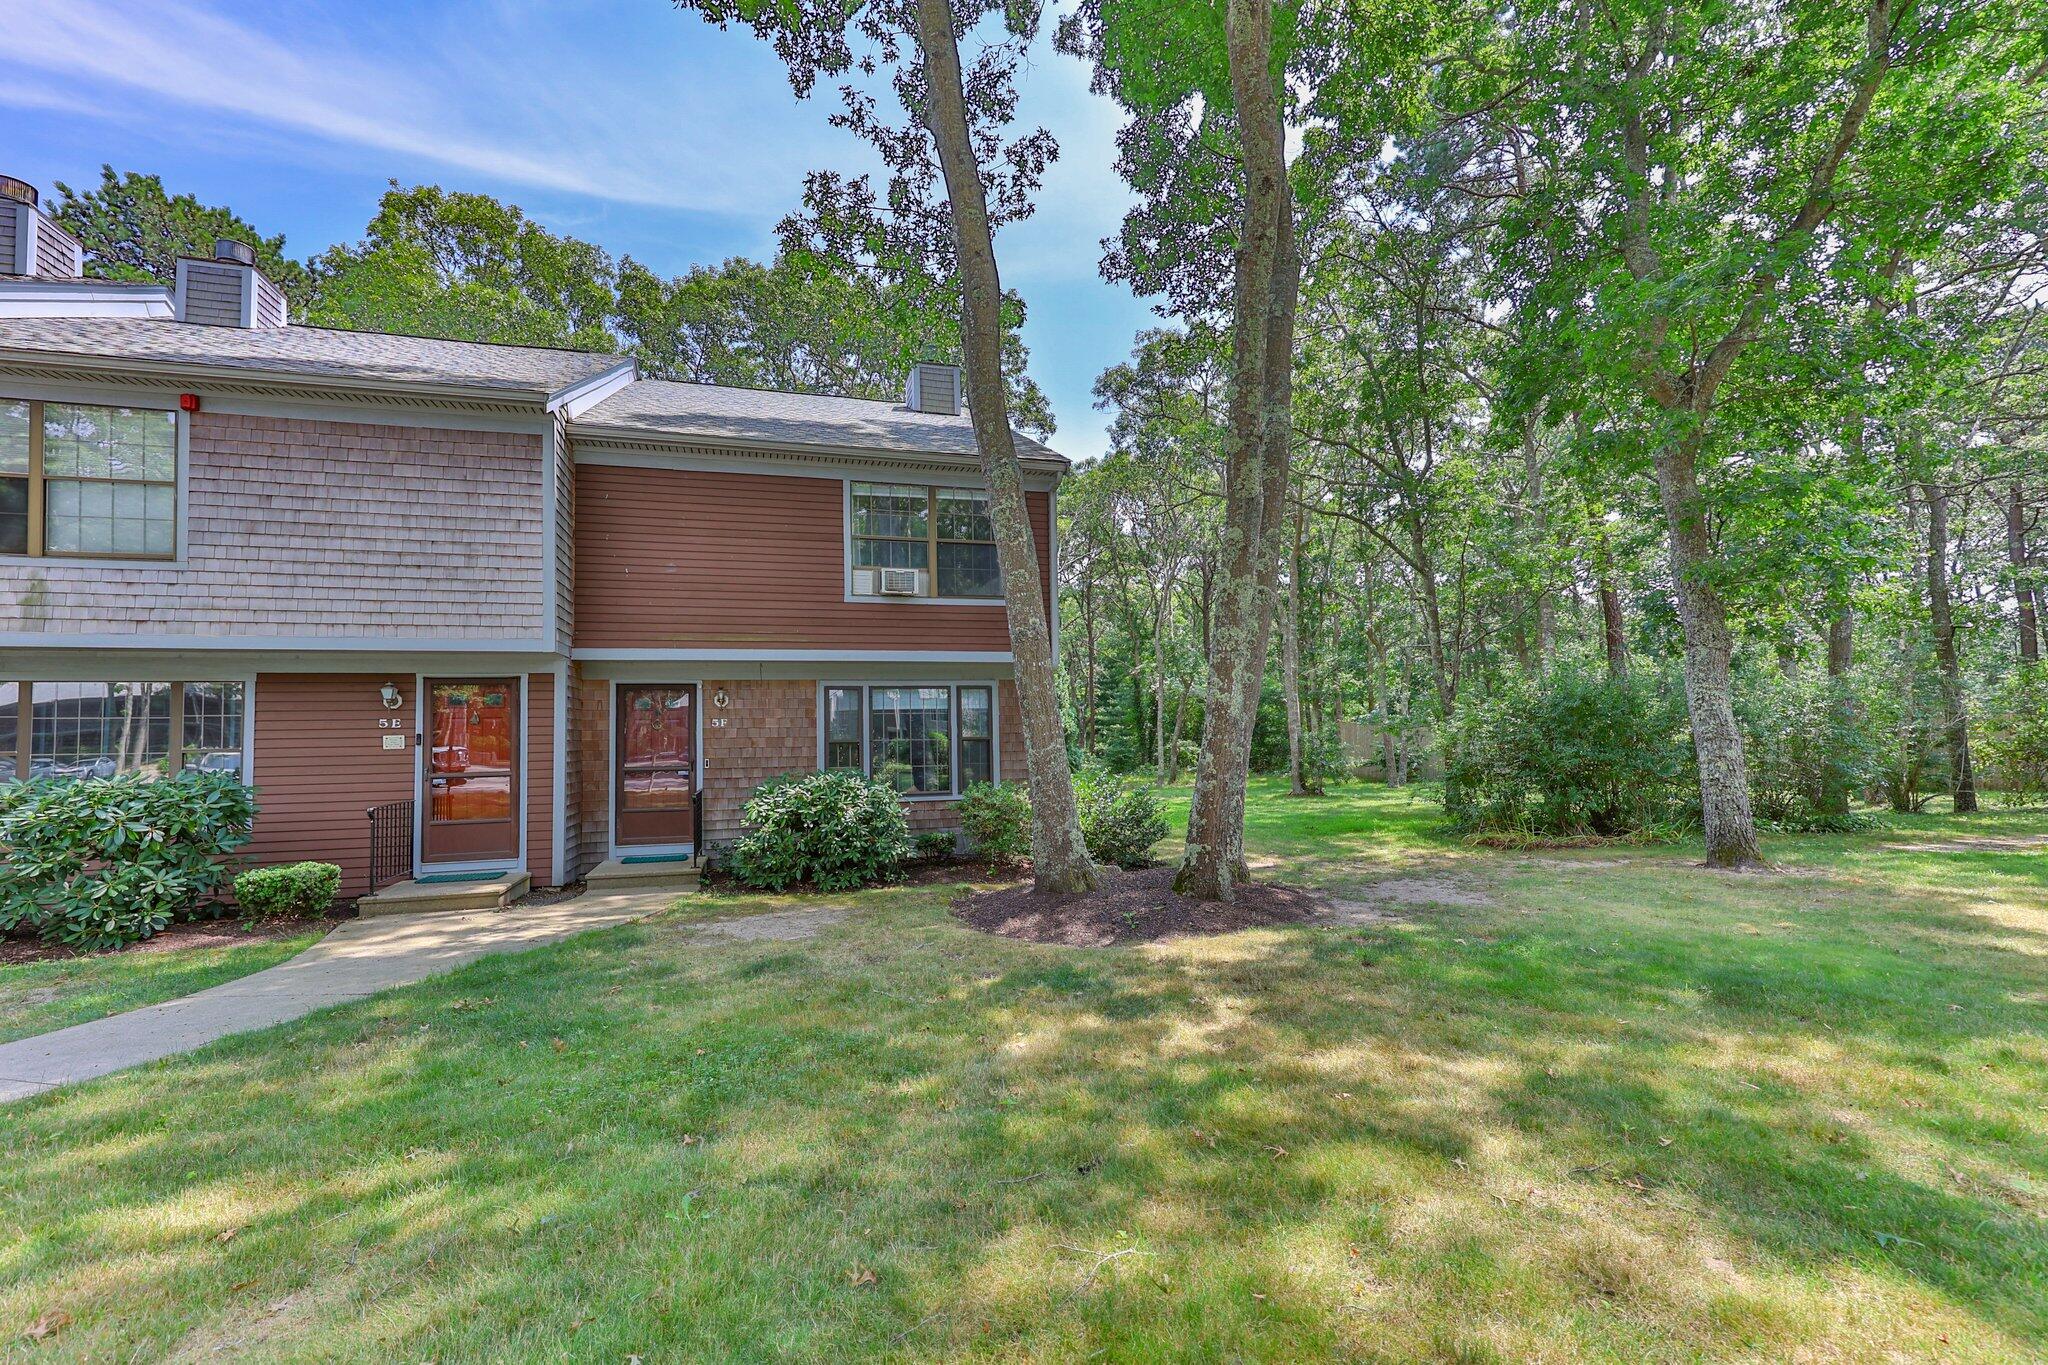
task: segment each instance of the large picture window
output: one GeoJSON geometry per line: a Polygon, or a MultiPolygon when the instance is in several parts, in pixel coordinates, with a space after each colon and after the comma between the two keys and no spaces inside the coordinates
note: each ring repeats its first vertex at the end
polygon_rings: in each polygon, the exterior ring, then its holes
{"type": "Polygon", "coordinates": [[[948,599],[1001,599],[1002,583],[987,493],[973,490],[900,484],[855,483],[850,486],[853,586],[855,596],[903,596],[948,599]],[[884,570],[907,571],[893,591],[881,576],[884,570]]]}
{"type": "Polygon", "coordinates": [[[186,768],[242,775],[246,690],[241,682],[0,682],[0,782],[21,776],[78,779],[105,778],[129,772],[169,775],[186,768]]]}
{"type": "Polygon", "coordinates": [[[944,797],[956,795],[975,782],[996,780],[994,689],[989,684],[833,685],[824,687],[821,714],[821,761],[826,769],[862,772],[890,784],[907,797],[944,797]]]}
{"type": "Polygon", "coordinates": [[[176,554],[177,414],[173,411],[0,398],[0,554],[168,559],[176,554]]]}

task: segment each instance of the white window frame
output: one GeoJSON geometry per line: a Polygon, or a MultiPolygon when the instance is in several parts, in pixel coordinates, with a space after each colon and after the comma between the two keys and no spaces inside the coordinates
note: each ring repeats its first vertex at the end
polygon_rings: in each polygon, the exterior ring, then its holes
{"type": "MultiPolygon", "coordinates": [[[[874,474],[848,475],[842,479],[842,534],[843,600],[849,603],[886,603],[894,605],[963,606],[1001,609],[1005,607],[1008,585],[1002,594],[986,597],[904,596],[875,594],[857,594],[854,590],[855,562],[852,501],[852,489],[856,484],[915,485],[931,490],[942,488],[977,492],[987,496],[987,488],[977,479],[936,473],[907,475],[874,474]]],[[[927,566],[936,592],[938,565],[934,562],[927,566]]]]}
{"type": "Polygon", "coordinates": [[[996,680],[971,678],[957,679],[894,680],[885,679],[838,679],[819,681],[816,694],[817,728],[816,770],[826,772],[829,721],[826,698],[829,689],[859,689],[861,693],[860,725],[861,771],[864,776],[871,775],[871,720],[870,695],[873,689],[945,687],[949,693],[949,731],[950,787],[945,793],[898,793],[899,800],[906,802],[938,802],[959,800],[962,793],[959,760],[959,693],[962,688],[987,688],[990,699],[990,782],[1002,782],[1001,747],[1000,686],[996,680]]]}

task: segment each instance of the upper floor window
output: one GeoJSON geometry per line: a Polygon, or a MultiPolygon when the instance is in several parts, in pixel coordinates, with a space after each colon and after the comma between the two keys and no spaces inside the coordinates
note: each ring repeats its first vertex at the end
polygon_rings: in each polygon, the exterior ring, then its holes
{"type": "Polygon", "coordinates": [[[851,488],[854,595],[938,598],[1001,599],[1002,583],[987,493],[972,490],[904,484],[854,483],[851,488]]]}
{"type": "Polygon", "coordinates": [[[177,416],[173,411],[0,398],[0,554],[172,559],[176,550],[177,416]]]}

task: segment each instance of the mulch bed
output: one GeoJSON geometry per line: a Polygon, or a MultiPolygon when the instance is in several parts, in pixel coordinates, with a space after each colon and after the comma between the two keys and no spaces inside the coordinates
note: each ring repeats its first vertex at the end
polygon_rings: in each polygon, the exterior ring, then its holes
{"type": "Polygon", "coordinates": [[[1222,933],[1272,925],[1302,923],[1331,910],[1329,899],[1309,889],[1276,883],[1253,883],[1238,887],[1230,905],[1188,899],[1173,893],[1174,867],[1165,866],[1132,871],[1105,868],[1098,890],[1080,895],[1039,895],[1027,884],[966,896],[954,904],[953,915],[978,930],[1028,941],[1071,946],[1099,946],[1222,933]]]}
{"type": "MultiPolygon", "coordinates": [[[[347,918],[347,911],[338,911],[321,918],[266,920],[246,929],[240,921],[232,918],[175,922],[155,937],[109,952],[146,953],[229,947],[294,935],[347,918]]],[[[46,944],[33,937],[0,937],[0,965],[13,965],[102,955],[79,953],[68,947],[46,944]]]]}
{"type": "MultiPolygon", "coordinates": [[[[1000,868],[993,871],[980,859],[969,858],[908,864],[895,880],[881,885],[888,887],[919,887],[970,880],[978,882],[1007,882],[1030,873],[1028,862],[1020,868],[1000,868]]],[[[702,884],[721,893],[739,896],[821,894],[814,885],[808,882],[794,884],[780,892],[769,892],[740,884],[726,871],[714,868],[703,873],[702,884]]]]}

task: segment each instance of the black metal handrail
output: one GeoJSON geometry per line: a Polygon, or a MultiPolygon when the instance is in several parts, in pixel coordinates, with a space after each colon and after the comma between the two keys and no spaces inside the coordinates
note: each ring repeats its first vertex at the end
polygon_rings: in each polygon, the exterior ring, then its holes
{"type": "Polygon", "coordinates": [[[369,885],[372,892],[409,877],[412,872],[412,837],[415,803],[409,799],[371,807],[367,812],[370,824],[370,852],[369,885]]]}
{"type": "Polygon", "coordinates": [[[692,800],[692,836],[693,860],[702,864],[706,858],[703,843],[703,789],[699,787],[694,790],[692,800]]]}

